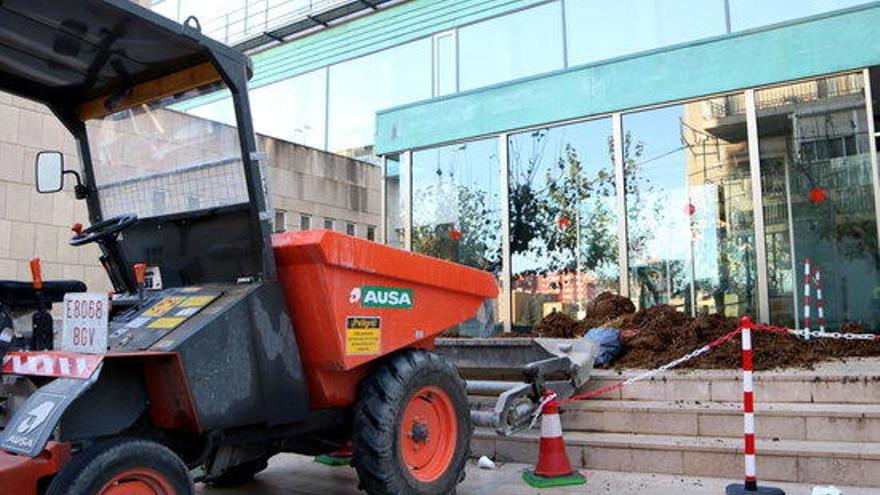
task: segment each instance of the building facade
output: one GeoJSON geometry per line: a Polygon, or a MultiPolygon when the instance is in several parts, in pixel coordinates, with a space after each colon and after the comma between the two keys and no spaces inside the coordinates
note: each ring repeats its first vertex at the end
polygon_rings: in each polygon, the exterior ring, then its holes
{"type": "MultiPolygon", "coordinates": [[[[855,321],[872,330],[880,330],[880,253],[878,249],[878,175],[873,94],[880,91],[880,3],[851,0],[629,0],[610,2],[591,0],[414,0],[387,3],[296,32],[282,29],[286,20],[270,21],[274,2],[246,2],[253,17],[262,13],[267,31],[283,34],[251,51],[256,65],[251,92],[258,131],[384,166],[382,239],[390,244],[496,272],[502,296],[484,316],[505,327],[532,325],[552,308],[580,313],[593,295],[608,290],[630,297],[639,308],[668,303],[688,313],[718,312],[803,327],[804,265],[808,260],[820,273],[827,326],[834,329],[855,321]]],[[[187,111],[211,115],[221,102],[205,101],[187,111]]]]}

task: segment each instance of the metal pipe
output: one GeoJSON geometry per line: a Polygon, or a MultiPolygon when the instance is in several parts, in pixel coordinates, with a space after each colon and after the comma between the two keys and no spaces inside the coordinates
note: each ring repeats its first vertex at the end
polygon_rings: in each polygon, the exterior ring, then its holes
{"type": "Polygon", "coordinates": [[[499,395],[513,388],[519,387],[524,384],[523,382],[505,381],[471,380],[467,380],[466,383],[467,394],[486,396],[489,395],[499,395]]]}
{"type": "Polygon", "coordinates": [[[497,425],[497,417],[494,411],[471,411],[470,414],[472,426],[478,427],[495,428],[497,425]]]}

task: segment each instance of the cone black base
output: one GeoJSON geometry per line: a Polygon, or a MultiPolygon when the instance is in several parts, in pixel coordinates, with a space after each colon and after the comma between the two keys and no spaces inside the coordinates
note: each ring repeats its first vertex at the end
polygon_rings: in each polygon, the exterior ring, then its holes
{"type": "Polygon", "coordinates": [[[726,495],[785,495],[784,491],[778,488],[765,486],[761,486],[754,489],[749,489],[743,484],[731,484],[726,487],[726,495]]]}

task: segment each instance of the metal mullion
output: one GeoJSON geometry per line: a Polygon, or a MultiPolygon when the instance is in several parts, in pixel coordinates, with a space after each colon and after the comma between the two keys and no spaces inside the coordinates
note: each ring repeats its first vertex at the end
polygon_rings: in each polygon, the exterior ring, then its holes
{"type": "Polygon", "coordinates": [[[754,226],[755,246],[757,265],[758,304],[759,308],[758,319],[762,322],[769,322],[770,317],[769,300],[768,271],[766,245],[766,238],[760,165],[760,153],[757,120],[757,114],[754,89],[747,89],[744,94],[746,102],[747,131],[751,181],[752,189],[752,199],[754,226]]]}
{"type": "Polygon", "coordinates": [[[330,117],[330,66],[326,66],[324,69],[325,84],[324,105],[324,128],[323,145],[322,149],[325,151],[329,151],[330,117]]]}
{"type": "Polygon", "coordinates": [[[453,94],[457,94],[460,90],[460,55],[459,28],[452,29],[454,41],[455,77],[455,86],[453,94]]]}
{"type": "Polygon", "coordinates": [[[500,193],[502,254],[501,285],[503,302],[501,306],[502,314],[503,332],[508,333],[512,331],[512,318],[513,314],[512,307],[512,268],[510,244],[510,227],[509,198],[510,194],[509,179],[509,144],[508,134],[504,133],[498,136],[498,154],[500,177],[500,193]]]}
{"type": "Polygon", "coordinates": [[[612,126],[614,149],[614,156],[616,200],[618,223],[618,255],[619,277],[619,293],[625,297],[630,297],[628,251],[628,224],[626,208],[626,184],[624,156],[624,141],[622,119],[622,113],[614,113],[612,117],[612,126]]]}
{"type": "Polygon", "coordinates": [[[386,212],[387,212],[387,192],[388,170],[387,164],[388,160],[388,156],[382,156],[382,178],[380,188],[380,215],[379,242],[383,244],[387,244],[387,238],[388,220],[386,212]]]}
{"type": "Polygon", "coordinates": [[[404,203],[404,250],[412,251],[413,208],[413,194],[412,151],[405,151],[400,156],[400,164],[401,176],[405,171],[405,180],[402,180],[404,203]]]}
{"type": "Polygon", "coordinates": [[[568,42],[566,12],[566,0],[560,0],[561,17],[562,27],[562,38],[563,60],[563,68],[567,69],[569,67],[568,52],[568,42]]]}
{"type": "Polygon", "coordinates": [[[877,147],[876,139],[877,139],[873,115],[873,108],[872,89],[870,79],[870,70],[866,67],[863,71],[866,112],[866,116],[868,128],[870,160],[871,165],[875,212],[875,219],[877,227],[878,245],[878,251],[880,251],[880,166],[878,166],[877,147]]]}
{"type": "Polygon", "coordinates": [[[729,34],[732,32],[732,24],[730,4],[730,0],[724,0],[725,21],[726,33],[729,34]]]}

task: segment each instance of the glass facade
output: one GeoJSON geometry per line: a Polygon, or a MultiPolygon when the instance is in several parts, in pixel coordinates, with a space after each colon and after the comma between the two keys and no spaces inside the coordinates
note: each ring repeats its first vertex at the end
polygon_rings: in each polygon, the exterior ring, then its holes
{"type": "Polygon", "coordinates": [[[373,162],[378,162],[372,152],[372,147],[375,130],[375,114],[378,110],[432,97],[431,42],[427,38],[329,67],[329,78],[327,147],[329,151],[373,162]]]}
{"type": "Polygon", "coordinates": [[[561,3],[557,1],[522,11],[470,25],[459,29],[460,58],[460,90],[466,90],[564,68],[561,3]]]}
{"type": "Polygon", "coordinates": [[[434,52],[433,56],[434,66],[434,96],[441,96],[454,93],[458,91],[457,35],[455,31],[448,31],[434,36],[434,52]]]}
{"type": "Polygon", "coordinates": [[[250,93],[251,108],[256,131],[269,136],[321,149],[325,148],[326,97],[327,72],[324,68],[287,80],[254,89],[250,93]]]}
{"type": "Polygon", "coordinates": [[[570,66],[603,60],[642,51],[726,33],[724,0],[616,0],[612,2],[601,0],[566,0],[566,26],[568,57],[570,66]]]}
{"type": "Polygon", "coordinates": [[[771,317],[781,324],[817,327],[818,321],[804,321],[800,314],[803,306],[805,262],[820,273],[826,319],[829,327],[838,328],[848,321],[864,322],[869,328],[880,329],[880,299],[876,298],[880,269],[878,265],[877,222],[863,79],[859,73],[822,79],[762,90],[756,93],[760,142],[761,177],[764,200],[765,232],[768,248],[768,267],[771,317]]]}
{"type": "Polygon", "coordinates": [[[619,292],[619,275],[616,242],[618,225],[616,211],[615,175],[611,119],[604,119],[535,130],[511,135],[508,141],[510,242],[512,285],[512,317],[514,325],[534,325],[549,311],[563,311],[575,315],[583,313],[586,302],[602,291],[619,292]]]}
{"type": "Polygon", "coordinates": [[[730,19],[732,30],[736,31],[754,28],[770,24],[787,21],[868,3],[864,0],[730,0],[730,19]]]}
{"type": "Polygon", "coordinates": [[[491,139],[414,152],[412,158],[412,250],[421,253],[500,274],[501,259],[499,163],[497,155],[497,140],[491,139]]]}
{"type": "MultiPolygon", "coordinates": [[[[353,59],[339,61],[294,77],[252,89],[253,113],[257,132],[379,164],[373,152],[376,112],[391,107],[553,71],[724,34],[868,3],[864,0],[694,0],[555,0],[539,3],[411,40],[398,31],[375,41],[393,45],[353,59]]],[[[153,9],[179,21],[192,14],[217,18],[232,10],[242,15],[252,5],[265,12],[266,0],[222,0],[205,11],[207,3],[199,0],[155,0],[153,9]]],[[[230,123],[233,116],[216,113],[222,107],[210,103],[187,111],[223,122],[230,123]]],[[[306,5],[288,0],[269,0],[269,12],[287,16],[287,7],[306,5]]]]}
{"type": "MultiPolygon", "coordinates": [[[[494,273],[500,278],[502,258],[500,187],[500,176],[497,139],[487,139],[420,151],[412,153],[412,251],[455,262],[494,273]]],[[[499,316],[499,305],[497,301],[488,301],[481,309],[474,319],[461,325],[460,331],[472,335],[488,335],[495,331],[499,316]]],[[[501,295],[500,301],[507,300],[501,295]]]]}
{"type": "Polygon", "coordinates": [[[406,228],[407,203],[399,195],[393,203],[405,209],[387,220],[398,238],[412,234],[412,250],[495,272],[502,286],[510,288],[494,308],[505,327],[530,327],[552,310],[579,316],[587,302],[604,290],[629,296],[639,309],[667,303],[688,314],[748,315],[777,324],[802,327],[804,264],[808,260],[823,288],[826,329],[833,330],[854,322],[870,330],[880,330],[880,252],[878,236],[876,157],[872,152],[873,120],[869,120],[864,73],[858,72],[615,114],[607,117],[515,132],[490,138],[411,152],[413,166],[388,167],[389,185],[412,170],[412,230],[406,228]],[[503,170],[507,180],[497,181],[503,170]]]}
{"type": "Polygon", "coordinates": [[[624,154],[628,226],[628,252],[630,295],[638,308],[645,308],[657,304],[670,304],[688,313],[723,313],[732,316],[755,313],[757,307],[754,229],[746,122],[741,94],[645,111],[624,116],[624,154]],[[730,113],[721,120],[717,115],[719,107],[730,113]]]}
{"type": "MultiPolygon", "coordinates": [[[[399,248],[404,248],[405,217],[403,216],[407,208],[404,202],[405,193],[408,189],[402,178],[401,155],[385,157],[384,200],[385,235],[383,241],[387,244],[399,248]]],[[[409,167],[403,167],[405,171],[409,167]]]]}

